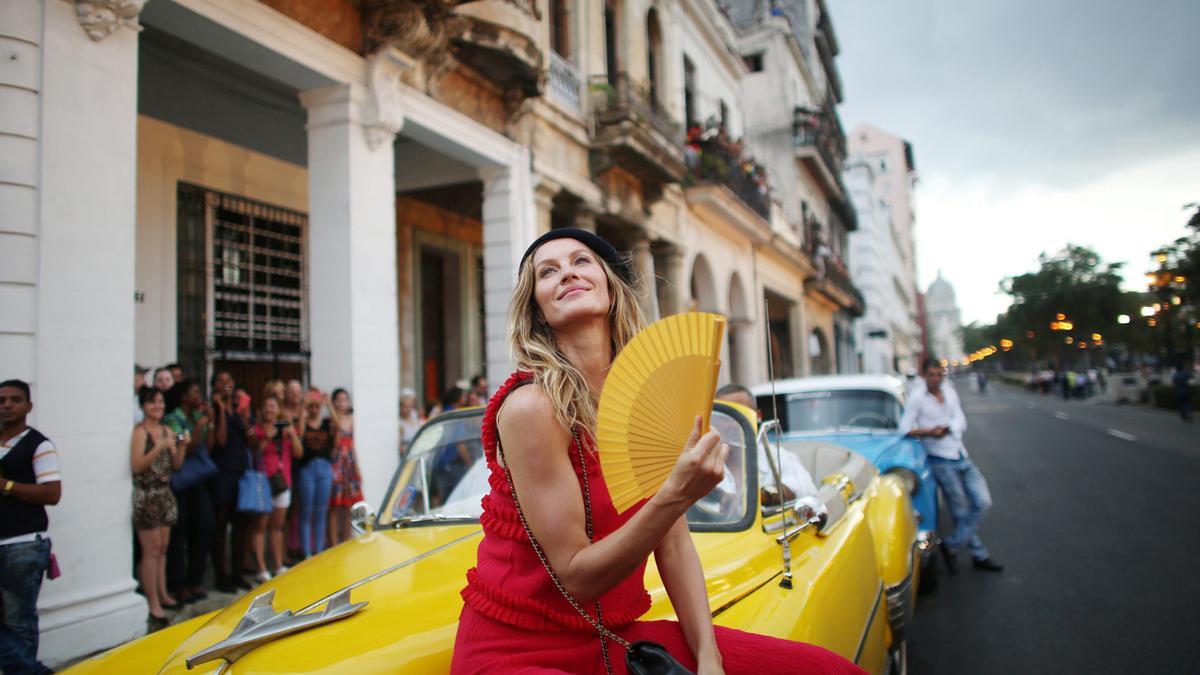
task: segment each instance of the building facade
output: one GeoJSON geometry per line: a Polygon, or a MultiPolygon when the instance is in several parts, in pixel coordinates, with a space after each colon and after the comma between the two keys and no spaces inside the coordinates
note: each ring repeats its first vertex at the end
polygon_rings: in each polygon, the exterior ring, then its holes
{"type": "Polygon", "coordinates": [[[798,333],[803,363],[795,375],[858,372],[853,321],[864,312],[864,299],[850,277],[848,234],[857,228],[857,218],[841,173],[846,156],[846,140],[836,108],[842,99],[842,84],[834,61],[839,48],[828,11],[822,0],[782,0],[770,3],[757,0],[730,3],[730,15],[741,32],[740,49],[749,71],[743,86],[747,123],[746,144],[770,171],[772,191],[786,221],[802,244],[802,251],[812,267],[806,271],[802,297],[803,323],[798,333]]]}
{"type": "Polygon", "coordinates": [[[223,368],[256,397],[264,382],[279,377],[351,391],[366,498],[377,502],[397,465],[399,391],[411,386],[426,405],[457,380],[484,372],[494,387],[507,375],[506,310],[523,247],[548,228],[572,225],[597,231],[633,257],[644,309],[654,318],[690,309],[720,312],[731,318],[721,380],[755,384],[774,374],[788,376],[850,369],[854,338],[848,322],[864,305],[848,274],[846,233],[856,226],[839,167],[846,152],[835,110],[841,86],[832,63],[837,47],[823,2],[796,3],[796,16],[756,14],[750,22],[737,22],[714,0],[391,0],[373,3],[339,0],[16,0],[0,4],[0,43],[8,56],[0,81],[0,283],[5,309],[0,335],[3,375],[31,381],[36,409],[31,423],[55,439],[64,462],[63,500],[51,510],[51,537],[64,577],[44,585],[40,601],[43,658],[53,664],[118,643],[144,631],[146,607],[131,578],[129,440],[132,366],[179,362],[188,376],[204,380],[223,368]],[[788,101],[771,100],[758,52],[798,84],[788,101]],[[768,126],[781,123],[787,151],[770,157],[768,126]]]}
{"type": "Polygon", "coordinates": [[[859,229],[850,235],[852,277],[866,298],[866,313],[855,325],[856,344],[864,372],[905,374],[916,371],[921,350],[921,331],[918,320],[915,250],[914,192],[916,175],[911,144],[899,137],[869,125],[862,125],[848,135],[849,156],[843,173],[858,215],[859,229]]]}
{"type": "Polygon", "coordinates": [[[937,276],[925,294],[925,307],[929,356],[944,361],[944,365],[955,366],[969,362],[963,346],[961,313],[957,303],[954,289],[951,283],[943,277],[939,269],[937,276]]]}

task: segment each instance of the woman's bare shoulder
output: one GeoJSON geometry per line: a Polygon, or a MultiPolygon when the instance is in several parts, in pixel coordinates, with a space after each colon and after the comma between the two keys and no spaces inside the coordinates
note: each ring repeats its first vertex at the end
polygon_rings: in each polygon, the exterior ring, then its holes
{"type": "Polygon", "coordinates": [[[553,402],[540,386],[532,384],[515,388],[506,396],[497,414],[497,421],[500,426],[543,424],[554,420],[554,411],[553,402]]]}

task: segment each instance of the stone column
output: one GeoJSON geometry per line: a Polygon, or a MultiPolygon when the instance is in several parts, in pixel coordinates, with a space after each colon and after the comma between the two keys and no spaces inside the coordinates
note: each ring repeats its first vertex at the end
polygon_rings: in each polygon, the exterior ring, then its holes
{"type": "Polygon", "coordinates": [[[684,275],[683,264],[683,253],[676,245],[665,244],[655,245],[651,248],[655,270],[662,280],[661,289],[656,292],[658,303],[659,316],[664,317],[684,311],[689,293],[684,275]]]}
{"type": "Polygon", "coordinates": [[[632,264],[635,278],[639,281],[639,302],[647,322],[653,322],[660,317],[658,304],[655,262],[648,239],[642,239],[634,244],[631,251],[633,259],[632,264]]]}
{"type": "Polygon", "coordinates": [[[485,286],[485,345],[486,373],[490,387],[495,388],[505,381],[511,370],[507,340],[508,306],[516,281],[518,265],[525,249],[538,235],[528,149],[518,146],[513,152],[511,160],[503,165],[485,167],[480,171],[484,182],[483,201],[483,223],[485,286]]]}
{"type": "Polygon", "coordinates": [[[375,506],[381,500],[397,464],[399,384],[395,194],[393,140],[402,121],[393,109],[373,110],[383,99],[360,85],[333,85],[301,93],[301,101],[308,113],[309,235],[309,319],[312,381],[325,390],[343,386],[351,393],[354,402],[356,447],[364,481],[364,497],[375,506]],[[380,122],[391,113],[391,124],[380,122]]]}
{"type": "Polygon", "coordinates": [[[541,178],[537,186],[534,190],[534,200],[536,213],[537,231],[535,236],[548,232],[553,226],[553,211],[554,207],[553,200],[559,189],[557,185],[548,182],[545,178],[541,178]]]}
{"type": "Polygon", "coordinates": [[[29,422],[55,441],[62,462],[62,501],[48,508],[49,534],[63,577],[43,583],[39,599],[40,658],[51,665],[131,639],[145,632],[146,603],[134,590],[132,568],[129,442],[133,411],[130,387],[134,341],[137,32],[124,26],[135,26],[141,0],[89,4],[60,1],[12,0],[0,3],[0,157],[0,308],[0,367],[6,376],[30,381],[35,409],[29,422]]]}
{"type": "Polygon", "coordinates": [[[597,229],[596,216],[595,212],[588,208],[580,208],[576,213],[574,219],[574,227],[580,228],[589,232],[595,233],[597,229]]]}

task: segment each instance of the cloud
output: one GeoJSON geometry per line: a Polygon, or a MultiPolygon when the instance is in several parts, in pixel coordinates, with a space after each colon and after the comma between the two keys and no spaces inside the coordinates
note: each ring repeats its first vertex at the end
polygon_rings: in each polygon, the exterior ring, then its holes
{"type": "Polygon", "coordinates": [[[914,143],[918,167],[925,176],[970,176],[1015,186],[1029,184],[1068,187],[1091,182],[1132,163],[1200,144],[1200,88],[1194,84],[1200,64],[1200,43],[1194,32],[1200,21],[1200,3],[1189,0],[1157,0],[1139,3],[1105,0],[1084,3],[1038,2],[1034,0],[930,0],[916,4],[884,0],[850,0],[830,3],[842,51],[838,59],[847,97],[841,110],[847,129],[866,121],[904,136],[914,143]]]}
{"type": "Polygon", "coordinates": [[[1060,251],[1067,243],[1085,244],[1095,248],[1106,262],[1125,262],[1126,287],[1139,289],[1143,272],[1150,267],[1150,251],[1185,234],[1185,223],[1190,212],[1182,209],[1183,204],[1200,200],[1200,148],[1113,172],[1102,179],[1068,189],[1031,184],[1014,190],[997,181],[940,177],[923,181],[917,192],[918,271],[924,289],[939,271],[955,286],[964,321],[990,322],[1008,306],[1008,298],[997,289],[1001,278],[1036,269],[1039,253],[1060,251]]]}

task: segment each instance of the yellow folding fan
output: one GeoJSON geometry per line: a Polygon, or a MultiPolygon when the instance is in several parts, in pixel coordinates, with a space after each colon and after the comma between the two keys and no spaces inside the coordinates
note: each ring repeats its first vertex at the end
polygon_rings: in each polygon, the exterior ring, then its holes
{"type": "Polygon", "coordinates": [[[598,407],[597,442],[601,465],[612,501],[618,512],[624,512],[641,500],[656,493],[672,470],[694,425],[695,416],[700,415],[706,432],[717,380],[726,321],[725,317],[711,313],[687,312],[659,320],[634,337],[618,354],[605,381],[598,407]]]}

